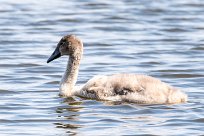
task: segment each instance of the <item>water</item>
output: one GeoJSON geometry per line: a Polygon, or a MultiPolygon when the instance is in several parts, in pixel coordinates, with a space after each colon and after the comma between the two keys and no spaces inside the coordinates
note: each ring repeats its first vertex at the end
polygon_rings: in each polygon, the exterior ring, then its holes
{"type": "Polygon", "coordinates": [[[7,136],[14,135],[18,136],[29,135],[98,135],[204,135],[204,84],[204,37],[203,33],[204,29],[204,1],[200,0],[173,0],[169,1],[163,0],[154,1],[150,0],[136,1],[126,0],[116,1],[106,0],[98,2],[93,0],[60,0],[56,1],[44,0],[37,1],[33,0],[15,1],[17,0],[1,0],[0,13],[0,129],[0,135],[7,136]],[[78,84],[84,83],[93,76],[99,74],[106,74],[127,72],[132,73],[141,73],[151,75],[180,88],[186,92],[189,96],[189,100],[187,103],[174,105],[139,105],[127,103],[116,103],[82,99],[77,97],[67,99],[58,97],[58,88],[60,79],[68,59],[63,57],[47,65],[46,61],[53,51],[58,41],[64,34],[75,34],[84,41],[84,55],[81,65],[78,80],[78,84]]]}

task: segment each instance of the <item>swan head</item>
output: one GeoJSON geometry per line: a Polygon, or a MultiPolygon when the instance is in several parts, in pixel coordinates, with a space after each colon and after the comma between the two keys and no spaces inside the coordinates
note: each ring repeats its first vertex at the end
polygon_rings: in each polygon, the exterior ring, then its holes
{"type": "Polygon", "coordinates": [[[67,55],[76,59],[80,59],[79,58],[83,52],[83,44],[81,40],[74,35],[67,35],[63,37],[62,38],[57,45],[56,49],[54,51],[47,61],[47,63],[48,63],[64,55],[67,55]]]}

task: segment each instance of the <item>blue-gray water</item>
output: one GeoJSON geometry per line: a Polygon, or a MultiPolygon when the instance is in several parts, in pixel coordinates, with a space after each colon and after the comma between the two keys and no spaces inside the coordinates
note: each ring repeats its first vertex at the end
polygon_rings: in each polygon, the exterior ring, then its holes
{"type": "Polygon", "coordinates": [[[17,136],[40,135],[59,135],[61,136],[70,134],[83,135],[197,135],[204,135],[204,0],[141,0],[122,0],[118,1],[114,0],[106,0],[102,1],[90,0],[58,0],[54,1],[46,0],[24,0],[20,1],[14,0],[1,0],[0,3],[0,135],[7,136],[13,135],[17,136]],[[61,37],[66,34],[75,34],[84,41],[84,56],[80,68],[78,80],[78,84],[84,83],[93,76],[99,74],[106,74],[127,72],[132,73],[144,73],[158,78],[185,91],[189,96],[189,100],[187,103],[174,105],[142,105],[123,103],[115,103],[81,99],[76,97],[73,99],[65,99],[58,96],[58,91],[59,82],[67,61],[66,56],[47,64],[47,59],[53,51],[61,37]]]}

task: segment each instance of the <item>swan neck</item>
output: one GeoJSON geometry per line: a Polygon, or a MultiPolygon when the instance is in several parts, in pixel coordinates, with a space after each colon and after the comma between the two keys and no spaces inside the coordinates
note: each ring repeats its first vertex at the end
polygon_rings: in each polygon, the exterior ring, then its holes
{"type": "Polygon", "coordinates": [[[78,57],[70,56],[67,64],[66,70],[63,76],[60,84],[61,84],[60,86],[61,94],[65,96],[70,96],[74,95],[74,87],[77,81],[78,73],[79,69],[80,59],[82,57],[78,57]]]}

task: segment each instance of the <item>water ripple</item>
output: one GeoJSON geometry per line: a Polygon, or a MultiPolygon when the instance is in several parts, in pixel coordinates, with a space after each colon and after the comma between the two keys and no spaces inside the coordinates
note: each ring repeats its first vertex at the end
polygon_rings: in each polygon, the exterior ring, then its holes
{"type": "Polygon", "coordinates": [[[0,92],[1,96],[0,113],[0,129],[1,135],[70,135],[200,135],[203,133],[204,111],[203,88],[204,74],[204,56],[203,15],[204,11],[203,7],[204,3],[202,0],[188,1],[184,0],[176,1],[178,0],[167,1],[163,0],[155,1],[148,0],[138,1],[127,0],[115,1],[111,1],[107,0],[98,2],[90,0],[68,0],[52,1],[44,0],[37,2],[33,0],[26,1],[2,0],[0,10],[0,59],[0,92]],[[78,35],[84,42],[84,56],[81,64],[78,81],[77,83],[82,84],[95,75],[100,74],[108,74],[125,72],[136,73],[141,73],[154,76],[173,85],[178,87],[189,95],[188,103],[173,105],[138,105],[133,103],[113,102],[89,100],[76,97],[72,98],[61,98],[58,94],[59,82],[65,68],[67,62],[67,58],[63,57],[50,64],[45,63],[48,57],[49,57],[61,36],[70,33],[78,35]]]}

